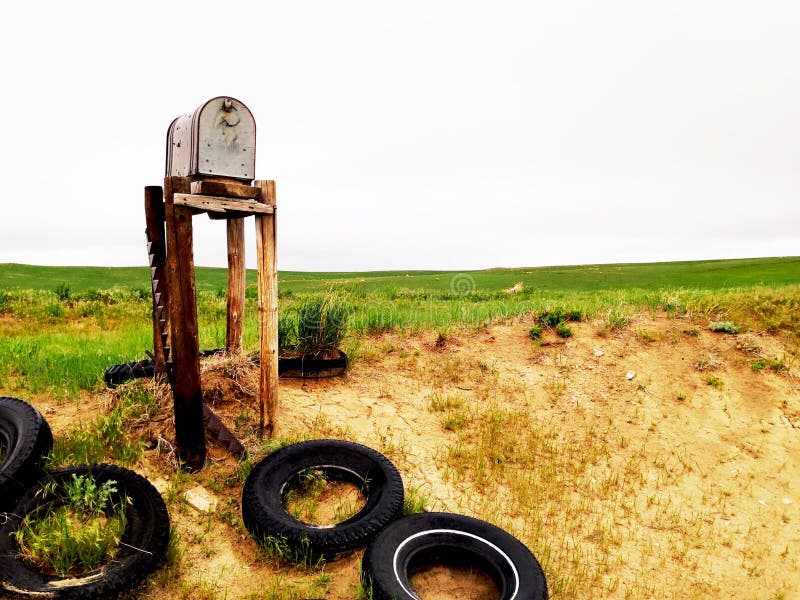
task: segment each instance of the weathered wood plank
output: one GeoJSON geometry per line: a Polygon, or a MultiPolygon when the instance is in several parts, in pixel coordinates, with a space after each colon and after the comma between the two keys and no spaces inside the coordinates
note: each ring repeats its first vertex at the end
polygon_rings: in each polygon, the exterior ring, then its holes
{"type": "Polygon", "coordinates": [[[179,457],[186,467],[193,470],[200,470],[205,463],[206,453],[199,360],[199,346],[196,291],[194,272],[192,216],[189,208],[174,204],[175,195],[189,192],[190,182],[189,178],[167,176],[164,182],[164,191],[167,243],[167,276],[170,293],[169,306],[171,336],[172,372],[171,380],[174,402],[176,445],[179,457]]]}
{"type": "Polygon", "coordinates": [[[245,304],[246,277],[244,219],[239,218],[227,220],[227,247],[228,269],[226,351],[233,353],[240,353],[242,349],[243,319],[245,304]]]}
{"type": "MultiPolygon", "coordinates": [[[[257,252],[258,256],[258,297],[260,340],[260,386],[259,391],[260,413],[260,435],[271,437],[274,433],[278,407],[278,288],[276,250],[276,214],[267,214],[256,215],[257,252]]],[[[275,208],[275,181],[258,181],[254,183],[262,190],[262,199],[266,205],[275,208]]]]}
{"type": "Polygon", "coordinates": [[[191,182],[191,194],[236,198],[260,200],[261,196],[261,192],[260,188],[236,182],[213,180],[202,180],[191,182]]]}
{"type": "MultiPolygon", "coordinates": [[[[149,262],[152,268],[156,269],[157,275],[154,279],[165,276],[166,262],[165,217],[163,197],[163,190],[161,186],[146,186],[144,194],[144,199],[146,222],[146,234],[148,245],[149,262]]],[[[154,290],[152,295],[153,299],[153,353],[154,369],[156,374],[162,376],[166,374],[166,359],[162,334],[164,332],[160,322],[163,318],[164,308],[168,306],[168,296],[165,290],[158,292],[154,290]]]]}
{"type": "Polygon", "coordinates": [[[199,195],[183,193],[176,193],[174,199],[175,206],[183,206],[204,211],[224,213],[230,211],[241,213],[256,214],[270,214],[274,211],[273,207],[253,200],[234,200],[211,196],[199,195]]]}

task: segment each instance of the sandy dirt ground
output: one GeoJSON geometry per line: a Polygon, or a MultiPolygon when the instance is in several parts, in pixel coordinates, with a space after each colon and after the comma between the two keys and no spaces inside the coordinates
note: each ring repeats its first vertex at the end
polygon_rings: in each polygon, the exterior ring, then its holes
{"type": "MultiPolygon", "coordinates": [[[[574,335],[566,340],[546,332],[543,344],[530,341],[525,319],[471,333],[455,334],[437,346],[435,333],[407,337],[391,334],[364,340],[354,366],[344,378],[321,380],[281,380],[277,438],[338,437],[365,443],[387,454],[401,471],[406,487],[427,498],[427,508],[469,514],[496,522],[518,536],[541,560],[554,598],[800,598],[800,393],[793,347],[775,336],[754,332],[736,335],[714,334],[699,322],[642,314],[621,330],[604,333],[597,321],[571,324],[574,335]],[[549,457],[557,472],[546,483],[547,495],[533,500],[514,490],[519,473],[481,480],[478,471],[460,463],[455,447],[468,447],[475,436],[469,421],[480,428],[488,404],[525,418],[506,432],[511,441],[547,424],[557,451],[549,457]],[[435,403],[444,398],[459,398],[458,411],[444,412],[435,403]],[[754,361],[772,359],[776,368],[752,369],[754,361]]],[[[183,555],[179,566],[151,583],[145,598],[356,598],[361,552],[349,554],[311,571],[284,565],[264,555],[239,523],[241,483],[234,480],[235,464],[220,448],[212,446],[208,468],[177,483],[163,456],[150,451],[135,468],[164,488],[183,555]],[[180,500],[180,491],[199,485],[220,502],[215,514],[201,514],[180,500]]],[[[204,368],[206,395],[227,423],[251,443],[255,408],[247,393],[253,380],[239,372],[237,385],[225,387],[223,374],[204,368]]],[[[481,576],[436,567],[415,577],[422,598],[491,598],[491,582],[481,582],[481,576]]],[[[95,395],[76,403],[53,404],[45,398],[35,400],[59,434],[101,409],[106,395],[95,395]]]]}

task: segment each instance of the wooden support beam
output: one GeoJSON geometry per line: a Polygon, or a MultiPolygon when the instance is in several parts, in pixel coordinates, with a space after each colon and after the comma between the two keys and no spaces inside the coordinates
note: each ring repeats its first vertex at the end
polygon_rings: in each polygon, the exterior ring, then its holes
{"type": "Polygon", "coordinates": [[[200,376],[197,307],[193,257],[193,235],[191,210],[174,202],[176,194],[187,194],[191,188],[189,178],[167,176],[164,182],[164,193],[167,241],[167,269],[168,287],[170,291],[169,306],[171,336],[172,374],[171,381],[173,392],[176,436],[175,440],[179,458],[190,470],[198,470],[203,467],[206,457],[205,434],[200,376]]]}
{"type": "Polygon", "coordinates": [[[228,268],[226,350],[230,353],[238,353],[242,352],[243,320],[245,301],[246,279],[245,252],[244,219],[240,218],[227,220],[227,248],[228,268]]]}
{"type": "Polygon", "coordinates": [[[236,199],[232,200],[214,196],[196,195],[185,193],[176,193],[174,199],[175,206],[182,206],[204,211],[219,213],[225,213],[230,212],[252,214],[271,214],[275,208],[252,200],[236,199]]]}
{"type": "MultiPolygon", "coordinates": [[[[144,198],[146,221],[146,233],[150,267],[156,269],[156,274],[153,279],[157,280],[165,276],[166,262],[165,218],[163,196],[163,190],[161,186],[147,186],[145,189],[144,198]]],[[[167,330],[159,323],[163,318],[164,308],[168,306],[168,295],[165,285],[161,290],[153,290],[153,357],[155,374],[162,376],[166,374],[166,361],[169,356],[165,356],[163,333],[167,330]]]]}
{"type": "MultiPolygon", "coordinates": [[[[258,298],[260,345],[260,386],[259,390],[260,412],[260,435],[270,437],[274,434],[276,417],[278,408],[278,288],[276,249],[276,215],[273,209],[272,213],[256,214],[256,234],[258,262],[258,298]]],[[[275,181],[255,181],[255,185],[261,189],[263,202],[274,209],[276,202],[275,181]]]]}
{"type": "Polygon", "coordinates": [[[261,192],[260,188],[237,182],[214,180],[202,180],[198,181],[193,181],[191,185],[191,193],[200,195],[217,196],[236,198],[252,199],[260,201],[261,197],[261,192]]]}

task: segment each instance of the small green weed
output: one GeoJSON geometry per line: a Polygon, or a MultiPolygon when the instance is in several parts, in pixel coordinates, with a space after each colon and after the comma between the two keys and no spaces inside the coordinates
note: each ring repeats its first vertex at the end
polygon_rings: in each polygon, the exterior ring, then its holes
{"type": "Polygon", "coordinates": [[[712,376],[706,377],[706,384],[717,389],[720,389],[724,387],[724,382],[720,378],[712,376]]]}
{"type": "Polygon", "coordinates": [[[540,340],[542,336],[543,332],[543,328],[540,326],[533,326],[529,331],[529,336],[531,340],[536,341],[540,340]]]}
{"type": "Polygon", "coordinates": [[[767,368],[775,372],[780,372],[786,370],[786,360],[784,356],[780,358],[772,359],[759,359],[751,362],[750,366],[753,371],[760,371],[767,368]]]}

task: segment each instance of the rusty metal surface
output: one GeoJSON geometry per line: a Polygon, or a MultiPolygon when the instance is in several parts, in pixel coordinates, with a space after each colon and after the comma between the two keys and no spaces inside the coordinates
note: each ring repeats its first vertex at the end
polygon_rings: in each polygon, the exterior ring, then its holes
{"type": "Polygon", "coordinates": [[[166,176],[212,176],[229,177],[244,180],[252,180],[255,176],[255,153],[256,125],[251,112],[242,102],[230,97],[217,97],[206,102],[191,113],[184,114],[174,120],[167,131],[166,176]]]}

